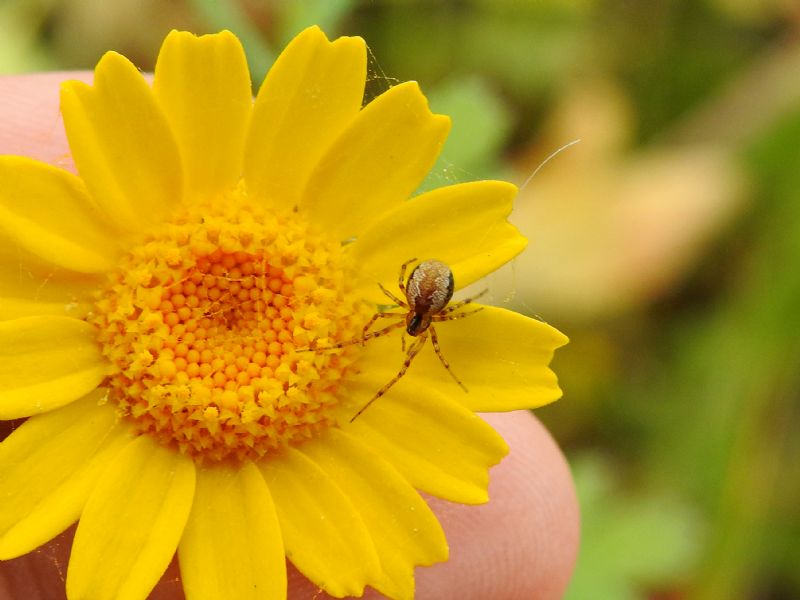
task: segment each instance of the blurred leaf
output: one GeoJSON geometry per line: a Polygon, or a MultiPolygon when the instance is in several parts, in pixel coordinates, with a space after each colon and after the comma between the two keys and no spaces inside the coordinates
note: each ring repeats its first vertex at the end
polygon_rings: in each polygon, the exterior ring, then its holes
{"type": "Polygon", "coordinates": [[[780,498],[793,498],[793,519],[797,521],[797,481],[783,472],[795,468],[797,445],[790,442],[800,424],[795,406],[800,392],[800,373],[797,369],[797,358],[800,354],[800,311],[800,272],[796,267],[800,251],[800,208],[797,191],[800,186],[800,106],[780,119],[749,148],[745,158],[758,185],[759,210],[750,220],[750,231],[742,232],[739,244],[746,243],[747,256],[712,310],[673,328],[679,336],[669,363],[670,381],[648,391],[653,405],[663,407],[651,438],[651,463],[670,486],[682,487],[704,505],[713,520],[713,534],[692,598],[707,600],[754,597],[764,584],[764,566],[778,562],[769,558],[776,540],[768,536],[770,520],[782,517],[776,505],[780,498]],[[680,444],[675,443],[676,432],[680,432],[680,444]]]}
{"type": "Polygon", "coordinates": [[[797,6],[795,0],[760,0],[756,2],[749,0],[706,0],[708,4],[728,17],[743,23],[759,25],[782,18],[791,18],[794,10],[796,14],[797,6]]]}
{"type": "Polygon", "coordinates": [[[46,7],[37,7],[33,5],[26,5],[18,0],[0,4],[0,74],[12,74],[47,70],[53,68],[53,63],[42,48],[37,44],[36,33],[46,15],[46,7]]]}
{"type": "Polygon", "coordinates": [[[763,39],[753,31],[737,29],[714,17],[703,2],[688,2],[684,0],[662,0],[656,3],[637,2],[612,5],[613,10],[603,13],[597,32],[608,46],[607,51],[616,54],[617,67],[637,105],[639,123],[638,134],[643,141],[658,137],[668,127],[717,92],[751,61],[763,39]]]}
{"type": "Polygon", "coordinates": [[[695,514],[684,504],[654,490],[647,494],[628,495],[617,485],[610,464],[597,455],[588,455],[572,461],[582,516],[582,542],[576,570],[564,600],[608,599],[621,600],[639,600],[647,597],[646,591],[655,587],[662,589],[676,584],[694,563],[699,550],[700,533],[695,514]]]}
{"type": "Polygon", "coordinates": [[[35,46],[24,34],[13,25],[4,21],[0,14],[0,74],[6,75],[40,71],[52,68],[52,64],[43,51],[35,46]]]}
{"type": "Polygon", "coordinates": [[[280,17],[281,45],[285,45],[299,32],[312,25],[319,25],[330,38],[339,30],[341,21],[347,16],[354,4],[354,0],[288,0],[279,4],[280,10],[280,17]]]}
{"type": "Polygon", "coordinates": [[[449,115],[452,120],[452,129],[441,155],[420,189],[427,190],[447,184],[490,177],[499,170],[499,153],[507,138],[511,127],[511,115],[502,102],[482,80],[476,77],[449,80],[442,85],[427,93],[431,108],[434,112],[449,115]]]}
{"type": "Polygon", "coordinates": [[[377,9],[360,11],[358,17],[364,20],[372,34],[367,39],[389,72],[401,78],[429,81],[478,72],[488,75],[492,81],[500,83],[505,91],[528,102],[540,92],[554,88],[554,83],[574,75],[576,67],[585,62],[582,58],[591,50],[588,46],[592,14],[585,2],[541,2],[537,0],[532,2],[438,2],[414,2],[412,11],[405,3],[391,2],[377,9]]]}
{"type": "Polygon", "coordinates": [[[470,69],[491,73],[517,94],[531,97],[543,90],[552,89],[554,82],[558,82],[575,73],[576,66],[586,64],[588,14],[581,10],[567,11],[553,5],[542,5],[534,18],[525,14],[525,9],[509,10],[498,12],[491,11],[470,13],[464,20],[462,36],[465,43],[459,48],[461,59],[470,69]]]}

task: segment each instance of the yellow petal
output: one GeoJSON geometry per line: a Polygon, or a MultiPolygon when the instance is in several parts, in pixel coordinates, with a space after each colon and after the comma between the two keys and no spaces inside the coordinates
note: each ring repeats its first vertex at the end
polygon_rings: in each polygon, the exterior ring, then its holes
{"type": "Polygon", "coordinates": [[[342,37],[331,43],[319,28],[315,26],[304,30],[288,45],[270,70],[260,89],[255,105],[245,153],[245,177],[249,192],[279,206],[291,207],[296,204],[313,167],[335,138],[360,111],[366,76],[366,49],[363,39],[355,37],[342,37]]]}
{"type": "Polygon", "coordinates": [[[251,462],[238,467],[221,466],[201,469],[197,471],[197,487],[191,513],[179,546],[179,559],[184,591],[188,600],[231,598],[242,600],[265,598],[285,598],[287,583],[284,551],[279,524],[271,496],[260,472],[251,462]]]}
{"type": "Polygon", "coordinates": [[[83,319],[92,306],[90,295],[101,282],[100,276],[75,273],[44,263],[36,257],[19,249],[0,248],[0,320],[9,320],[27,316],[44,315],[68,316],[78,319],[83,319]]]}
{"type": "Polygon", "coordinates": [[[380,575],[378,560],[371,538],[361,518],[343,492],[319,466],[303,454],[292,448],[288,448],[279,456],[263,460],[259,465],[272,495],[280,522],[287,556],[303,575],[335,598],[350,595],[360,596],[366,583],[380,575]]]}
{"type": "Polygon", "coordinates": [[[7,247],[19,247],[55,265],[79,272],[93,273],[106,271],[114,266],[118,250],[115,240],[90,199],[82,181],[71,173],[25,157],[3,155],[0,159],[0,245],[7,247]]]}
{"type": "Polygon", "coordinates": [[[85,322],[65,317],[45,316],[35,316],[0,322],[0,419],[11,419],[42,413],[64,405],[86,394],[95,388],[106,374],[106,363],[94,338],[94,328],[85,322]]]}
{"type": "Polygon", "coordinates": [[[386,298],[377,286],[378,281],[391,290],[397,290],[397,277],[401,264],[411,259],[437,259],[449,265],[453,272],[457,290],[487,275],[515,256],[525,248],[527,241],[506,219],[510,213],[517,188],[511,184],[498,181],[479,181],[445,187],[426,193],[400,205],[382,216],[350,246],[366,284],[363,294],[374,302],[385,304],[386,298]]]}
{"type": "Polygon", "coordinates": [[[299,449],[320,466],[346,494],[357,509],[371,534],[386,578],[369,584],[388,596],[397,599],[405,598],[412,599],[414,594],[414,565],[428,565],[448,559],[448,547],[440,524],[428,506],[400,473],[354,436],[338,429],[330,429],[323,437],[305,444],[299,449]]]}
{"type": "MultiPolygon", "coordinates": [[[[387,393],[376,401],[346,429],[359,437],[393,464],[414,487],[444,499],[467,504],[479,504],[487,501],[488,468],[497,463],[507,454],[508,448],[500,436],[479,417],[449,397],[405,380],[400,382],[387,393]]],[[[378,379],[371,373],[368,377],[363,377],[354,390],[354,397],[362,406],[388,380],[378,379]]]]}
{"type": "Polygon", "coordinates": [[[126,438],[116,427],[118,419],[114,408],[108,405],[98,406],[102,393],[94,392],[87,397],[55,411],[30,418],[0,444],[0,487],[3,491],[0,507],[0,559],[9,559],[29,552],[57,535],[78,519],[98,473],[118,452],[126,438]]]}
{"type": "Polygon", "coordinates": [[[433,165],[451,127],[448,116],[431,114],[426,99],[415,82],[407,82],[393,87],[366,106],[326,152],[311,175],[300,204],[307,209],[312,217],[334,236],[344,239],[359,235],[378,217],[407,199],[418,186],[433,165]]]}
{"type": "Polygon", "coordinates": [[[250,77],[244,52],[238,39],[228,31],[199,37],[187,32],[172,31],[164,41],[156,63],[153,87],[156,97],[168,118],[179,145],[184,168],[186,192],[191,195],[210,196],[237,183],[241,175],[244,140],[252,103],[250,77]]]}
{"type": "Polygon", "coordinates": [[[175,551],[191,507],[195,485],[195,467],[190,459],[158,444],[148,436],[140,436],[128,444],[102,473],[86,504],[75,535],[67,575],[67,595],[70,599],[115,600],[139,600],[145,598],[167,567],[175,551]]]}
{"type": "MultiPolygon", "coordinates": [[[[425,389],[436,389],[474,411],[496,412],[538,407],[556,400],[561,394],[556,375],[548,366],[556,349],[569,342],[566,337],[550,325],[505,309],[487,306],[481,311],[458,320],[435,323],[441,349],[451,368],[467,388],[466,393],[457,386],[434,353],[430,343],[414,360],[407,375],[414,385],[425,389]]],[[[372,371],[388,381],[398,370],[403,361],[397,338],[388,341],[385,351],[372,371]]],[[[378,352],[376,343],[370,351],[378,352]]],[[[474,309],[468,305],[463,311],[474,309]]]]}
{"type": "Polygon", "coordinates": [[[68,140],[78,170],[93,197],[122,230],[138,231],[155,221],[183,198],[181,164],[177,146],[166,119],[150,88],[134,65],[117,53],[107,52],[96,66],[93,88],[77,80],[63,83],[61,93],[61,108],[68,140]]]}

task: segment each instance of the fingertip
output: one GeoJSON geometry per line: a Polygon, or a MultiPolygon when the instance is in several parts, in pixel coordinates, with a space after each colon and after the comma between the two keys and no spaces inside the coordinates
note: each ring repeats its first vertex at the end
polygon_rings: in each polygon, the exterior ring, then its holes
{"type": "MultiPolygon", "coordinates": [[[[427,499],[443,525],[450,547],[450,559],[446,562],[416,570],[416,600],[486,600],[554,600],[563,597],[576,561],[579,538],[579,511],[570,469],[559,447],[541,423],[527,411],[482,416],[505,438],[511,449],[510,454],[490,472],[489,501],[486,505],[466,506],[432,498],[427,499]]],[[[330,598],[289,565],[289,598],[330,598]]],[[[376,600],[384,597],[369,588],[363,599],[376,600]]]]}
{"type": "Polygon", "coordinates": [[[511,448],[510,455],[491,471],[489,491],[490,502],[481,506],[464,506],[433,499],[430,503],[442,522],[451,548],[451,557],[447,563],[417,570],[417,599],[464,599],[495,598],[499,600],[524,599],[555,599],[563,597],[576,561],[579,538],[579,512],[574,486],[568,465],[558,446],[541,423],[525,410],[512,413],[484,415],[485,419],[501,433],[511,448]]]}
{"type": "Polygon", "coordinates": [[[73,169],[59,107],[60,84],[65,81],[75,79],[91,83],[92,77],[91,72],[59,72],[0,77],[0,154],[9,154],[26,156],[65,168],[73,169]]]}

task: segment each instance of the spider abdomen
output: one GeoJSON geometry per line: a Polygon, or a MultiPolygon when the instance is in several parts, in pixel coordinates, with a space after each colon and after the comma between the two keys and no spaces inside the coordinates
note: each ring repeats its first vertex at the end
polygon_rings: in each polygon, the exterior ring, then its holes
{"type": "Polygon", "coordinates": [[[417,265],[411,273],[406,284],[406,296],[410,309],[406,321],[407,333],[412,336],[417,336],[426,331],[431,324],[431,317],[442,311],[448,304],[452,297],[454,289],[454,280],[452,272],[446,264],[436,260],[426,260],[417,265]]]}

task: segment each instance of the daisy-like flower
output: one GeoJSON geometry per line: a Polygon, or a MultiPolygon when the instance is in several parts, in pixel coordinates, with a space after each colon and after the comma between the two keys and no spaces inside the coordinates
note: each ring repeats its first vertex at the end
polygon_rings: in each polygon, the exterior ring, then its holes
{"type": "Polygon", "coordinates": [[[0,446],[0,559],[27,553],[79,521],[65,581],[70,599],[144,599],[177,552],[187,598],[283,598],[286,594],[285,557],[331,596],[360,595],[368,584],[391,598],[413,598],[413,567],[446,560],[448,549],[440,525],[416,490],[463,504],[487,502],[488,469],[508,452],[505,443],[474,411],[502,411],[540,406],[561,395],[548,361],[566,338],[548,325],[499,308],[486,307],[467,318],[436,323],[440,347],[469,390],[465,394],[451,379],[428,344],[405,376],[352,423],[351,417],[397,374],[404,361],[400,332],[331,350],[363,335],[363,327],[386,300],[378,284],[397,291],[398,266],[413,257],[436,258],[451,267],[457,289],[478,280],[519,253],[527,242],[506,220],[516,190],[511,184],[489,181],[453,185],[409,199],[433,164],[448,133],[449,119],[431,113],[416,83],[401,83],[362,107],[367,55],[362,38],[329,40],[315,27],[295,38],[270,70],[254,103],[244,54],[238,40],[228,32],[200,37],[173,31],[159,54],[152,85],[121,55],[108,52],[96,67],[93,86],[67,81],[60,102],[77,175],[24,157],[0,157],[0,419],[28,418],[0,446]]]}

